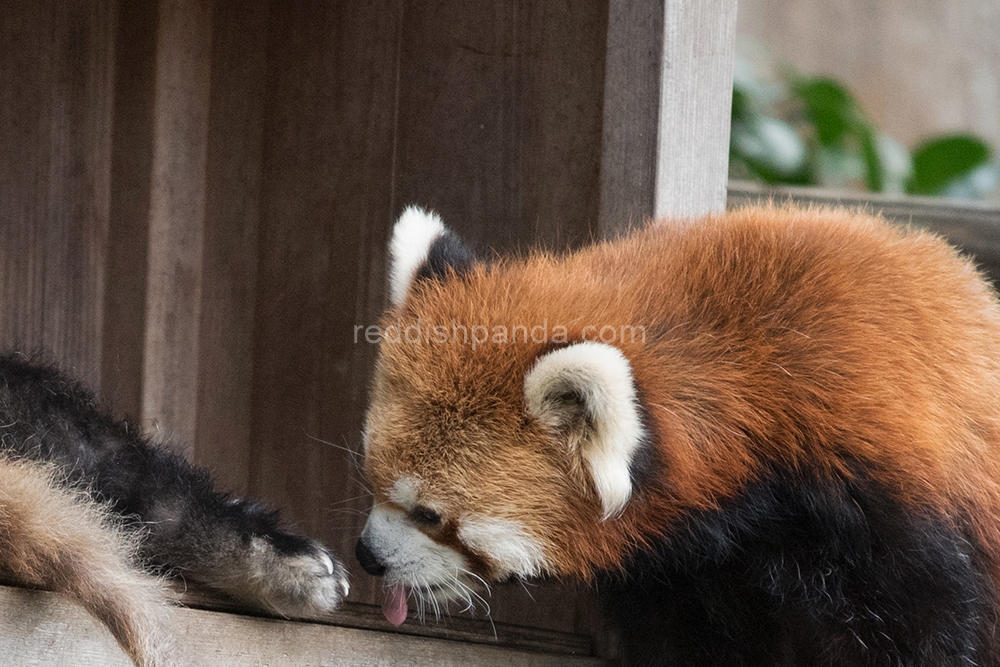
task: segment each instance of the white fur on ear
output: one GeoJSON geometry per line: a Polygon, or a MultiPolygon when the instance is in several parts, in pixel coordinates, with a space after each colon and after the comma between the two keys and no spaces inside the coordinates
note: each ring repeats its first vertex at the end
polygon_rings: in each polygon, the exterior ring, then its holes
{"type": "Polygon", "coordinates": [[[446,229],[440,218],[435,214],[415,206],[409,206],[403,212],[394,226],[392,237],[389,246],[389,289],[390,303],[392,307],[399,306],[405,299],[420,268],[427,260],[430,249],[436,240],[446,233],[446,229]]]}
{"type": "Polygon", "coordinates": [[[630,363],[620,350],[609,345],[595,342],[582,342],[552,351],[538,358],[523,380],[527,412],[555,429],[564,429],[583,419],[582,436],[579,442],[580,452],[588,468],[602,504],[603,520],[615,517],[623,511],[632,493],[630,465],[645,436],[630,363]]]}

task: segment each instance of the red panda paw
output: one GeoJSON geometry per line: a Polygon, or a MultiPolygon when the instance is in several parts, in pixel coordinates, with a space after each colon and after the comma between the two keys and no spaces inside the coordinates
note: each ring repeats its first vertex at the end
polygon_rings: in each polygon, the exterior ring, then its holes
{"type": "Polygon", "coordinates": [[[240,592],[265,608],[285,616],[299,616],[330,612],[336,608],[349,592],[349,583],[346,570],[329,552],[314,542],[310,551],[296,554],[284,554],[275,549],[270,544],[254,545],[247,563],[246,577],[241,583],[240,592]]]}
{"type": "Polygon", "coordinates": [[[240,601],[282,616],[293,617],[311,616],[333,611],[348,594],[349,584],[346,570],[341,563],[316,541],[278,532],[266,537],[251,536],[240,547],[212,557],[204,557],[199,563],[199,572],[190,571],[185,575],[240,601]]]}

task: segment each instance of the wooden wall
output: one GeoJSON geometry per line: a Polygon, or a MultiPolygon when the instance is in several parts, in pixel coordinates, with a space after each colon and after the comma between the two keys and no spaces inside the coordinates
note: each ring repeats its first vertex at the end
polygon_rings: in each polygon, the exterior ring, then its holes
{"type": "MultiPolygon", "coordinates": [[[[30,3],[0,0],[0,345],[45,350],[103,394],[114,406],[215,472],[227,488],[260,495],[284,509],[303,529],[325,540],[354,568],[353,547],[369,503],[354,460],[374,349],[353,339],[354,325],[373,323],[384,306],[385,239],[394,216],[409,202],[434,208],[477,248],[504,250],[539,242],[558,248],[579,244],[597,233],[607,1],[533,2],[526,0],[281,0],[41,0],[30,3]]],[[[556,585],[526,591],[517,588],[494,593],[494,619],[575,631],[590,621],[589,602],[556,585]]],[[[359,573],[350,599],[375,603],[375,581],[359,573]]]]}
{"type": "Polygon", "coordinates": [[[26,4],[5,1],[0,8],[0,99],[0,305],[0,337],[4,341],[57,350],[62,360],[88,377],[99,378],[103,329],[110,186],[111,113],[114,94],[114,44],[115,14],[112,0],[48,1],[26,4]]]}
{"type": "Polygon", "coordinates": [[[804,72],[833,75],[848,85],[881,128],[910,147],[933,134],[957,131],[973,131],[1000,147],[1000,17],[1000,1],[987,0],[739,0],[738,35],[755,39],[804,72]]]}

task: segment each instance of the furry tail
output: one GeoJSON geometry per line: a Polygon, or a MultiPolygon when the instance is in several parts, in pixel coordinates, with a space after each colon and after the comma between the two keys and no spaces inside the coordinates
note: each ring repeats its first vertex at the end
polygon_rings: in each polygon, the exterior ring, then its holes
{"type": "Polygon", "coordinates": [[[0,568],[9,572],[19,583],[47,588],[75,599],[107,627],[130,658],[138,667],[164,667],[169,664],[167,636],[165,626],[169,609],[159,581],[134,567],[135,540],[128,537],[105,510],[82,492],[58,485],[58,474],[51,466],[0,456],[0,568]]]}

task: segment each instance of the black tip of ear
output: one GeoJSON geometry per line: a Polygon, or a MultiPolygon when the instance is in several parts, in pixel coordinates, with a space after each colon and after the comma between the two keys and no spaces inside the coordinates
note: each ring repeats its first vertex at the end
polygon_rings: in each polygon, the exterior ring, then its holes
{"type": "Polygon", "coordinates": [[[471,250],[450,230],[446,231],[434,241],[429,250],[425,263],[421,266],[416,275],[416,280],[427,279],[444,278],[450,270],[459,275],[469,271],[475,262],[475,258],[471,250]]]}

